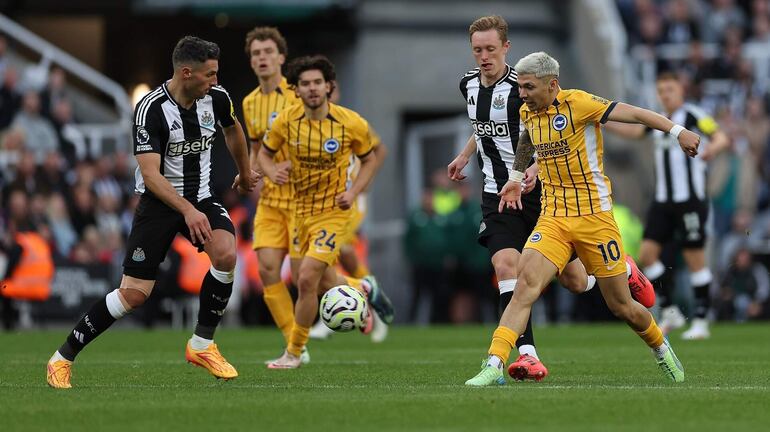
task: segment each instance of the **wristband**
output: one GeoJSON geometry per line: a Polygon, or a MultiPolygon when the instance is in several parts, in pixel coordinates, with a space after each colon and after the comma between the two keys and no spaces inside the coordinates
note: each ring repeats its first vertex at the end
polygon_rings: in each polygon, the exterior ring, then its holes
{"type": "Polygon", "coordinates": [[[678,138],[682,131],[686,130],[685,129],[684,127],[678,124],[674,124],[670,130],[669,133],[670,134],[677,138],[678,138]]]}
{"type": "Polygon", "coordinates": [[[510,173],[509,177],[509,181],[511,181],[520,183],[523,179],[524,177],[524,173],[519,171],[514,170],[510,173]]]}

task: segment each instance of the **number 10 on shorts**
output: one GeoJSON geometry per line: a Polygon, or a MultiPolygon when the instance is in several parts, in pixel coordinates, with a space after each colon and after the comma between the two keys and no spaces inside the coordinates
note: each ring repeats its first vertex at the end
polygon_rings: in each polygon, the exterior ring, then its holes
{"type": "Polygon", "coordinates": [[[610,261],[615,262],[619,260],[621,256],[619,247],[617,241],[612,240],[605,244],[598,244],[596,245],[602,255],[605,265],[608,265],[610,261]]]}

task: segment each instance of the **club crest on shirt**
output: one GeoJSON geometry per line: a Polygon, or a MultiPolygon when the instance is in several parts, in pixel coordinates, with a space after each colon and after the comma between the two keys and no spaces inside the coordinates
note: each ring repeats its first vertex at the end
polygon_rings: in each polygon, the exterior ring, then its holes
{"type": "Polygon", "coordinates": [[[204,112],[200,118],[200,122],[201,126],[206,127],[210,127],[214,125],[214,119],[213,115],[209,112],[208,111],[204,111],[204,112]]]}
{"type": "Polygon", "coordinates": [[[560,131],[564,130],[567,126],[568,120],[567,122],[567,117],[563,114],[558,114],[553,118],[552,122],[552,126],[556,131],[560,131]]]}
{"type": "Polygon", "coordinates": [[[149,140],[149,134],[143,126],[139,126],[138,128],[137,126],[137,132],[136,139],[139,144],[146,144],[149,140]]]}
{"type": "Polygon", "coordinates": [[[328,153],[334,153],[338,151],[340,147],[340,144],[336,139],[332,138],[328,138],[323,144],[323,149],[328,153]]]}
{"type": "Polygon", "coordinates": [[[141,262],[145,260],[146,258],[145,253],[142,248],[138,247],[134,250],[134,251],[132,255],[132,260],[136,262],[141,262]]]}
{"type": "Polygon", "coordinates": [[[492,105],[494,109],[503,109],[505,106],[505,100],[502,94],[499,94],[493,101],[492,105]]]}
{"type": "Polygon", "coordinates": [[[274,112],[271,112],[269,117],[268,120],[268,127],[272,126],[273,123],[275,119],[278,115],[278,112],[276,111],[272,111],[274,112]]]}

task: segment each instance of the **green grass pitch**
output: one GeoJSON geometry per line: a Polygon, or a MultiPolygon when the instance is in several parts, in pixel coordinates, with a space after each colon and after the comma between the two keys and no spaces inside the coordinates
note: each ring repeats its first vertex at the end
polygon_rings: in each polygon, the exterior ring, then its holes
{"type": "Polygon", "coordinates": [[[336,334],[330,341],[310,341],[311,364],[297,370],[267,370],[261,362],[280,353],[282,341],[277,329],[220,329],[216,339],[223,353],[238,369],[241,376],[230,382],[217,381],[203,370],[184,363],[183,350],[189,332],[164,330],[148,331],[117,329],[106,333],[81,354],[73,370],[73,390],[56,391],[45,386],[45,361],[64,339],[67,330],[0,333],[0,431],[195,431],[199,430],[304,431],[450,431],[532,430],[537,431],[739,431],[768,430],[770,420],[770,324],[714,326],[711,340],[682,342],[677,334],[672,335],[673,345],[687,372],[686,382],[678,385],[668,382],[656,366],[649,351],[634,333],[620,324],[536,328],[539,351],[551,374],[544,382],[509,383],[501,388],[466,388],[462,383],[477,372],[493,329],[489,327],[395,327],[386,343],[375,345],[359,334],[336,334]]]}

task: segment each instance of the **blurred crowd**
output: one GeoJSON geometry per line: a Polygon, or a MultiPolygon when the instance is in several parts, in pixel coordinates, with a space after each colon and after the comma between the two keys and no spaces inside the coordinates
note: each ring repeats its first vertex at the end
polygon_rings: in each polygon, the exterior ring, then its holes
{"type": "Polygon", "coordinates": [[[770,262],[770,121],[768,114],[770,82],[770,0],[617,0],[618,7],[629,36],[629,56],[638,63],[645,61],[652,62],[657,71],[675,71],[687,90],[688,99],[710,112],[730,138],[732,150],[717,157],[709,166],[708,188],[712,201],[713,233],[711,267],[720,280],[714,290],[718,318],[743,320],[768,314],[768,294],[767,267],[770,262]]]}

